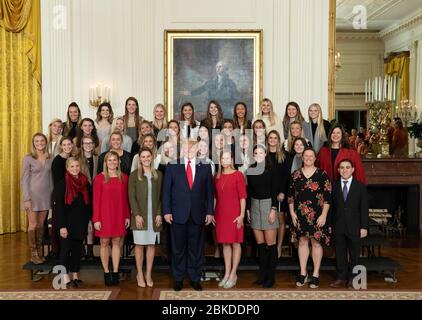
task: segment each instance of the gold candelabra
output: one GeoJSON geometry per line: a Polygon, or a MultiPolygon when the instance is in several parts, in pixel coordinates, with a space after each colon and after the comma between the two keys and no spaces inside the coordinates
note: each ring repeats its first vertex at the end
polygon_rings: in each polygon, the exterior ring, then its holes
{"type": "Polygon", "coordinates": [[[105,87],[101,85],[99,85],[95,88],[90,88],[89,91],[89,103],[92,107],[97,108],[103,103],[110,103],[111,99],[110,100],[111,94],[111,90],[109,87],[105,87]]]}
{"type": "Polygon", "coordinates": [[[368,157],[388,158],[390,157],[389,150],[389,145],[387,135],[387,120],[391,113],[393,106],[393,101],[387,100],[385,101],[377,101],[367,102],[369,123],[371,136],[368,157]]]}

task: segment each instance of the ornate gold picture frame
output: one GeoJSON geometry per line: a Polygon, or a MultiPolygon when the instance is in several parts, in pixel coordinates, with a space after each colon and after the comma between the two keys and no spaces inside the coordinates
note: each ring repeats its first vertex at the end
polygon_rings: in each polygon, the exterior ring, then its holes
{"type": "Polygon", "coordinates": [[[167,107],[169,119],[179,119],[181,105],[186,102],[190,102],[194,105],[197,120],[204,118],[206,113],[209,100],[215,100],[221,105],[225,118],[232,118],[233,108],[236,102],[245,102],[248,108],[248,118],[252,119],[254,115],[259,112],[260,102],[262,98],[262,30],[165,30],[165,103],[167,107]]]}

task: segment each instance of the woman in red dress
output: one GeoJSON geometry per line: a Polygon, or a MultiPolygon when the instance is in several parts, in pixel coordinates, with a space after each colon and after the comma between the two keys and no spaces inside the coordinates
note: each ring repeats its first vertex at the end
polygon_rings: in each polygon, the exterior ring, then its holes
{"type": "Polygon", "coordinates": [[[120,241],[126,236],[126,230],[130,224],[130,215],[128,197],[128,177],[120,169],[118,153],[111,151],[106,154],[104,161],[104,171],[96,176],[93,183],[93,220],[95,231],[95,235],[100,238],[101,245],[100,252],[101,260],[104,271],[104,277],[105,285],[117,285],[119,281],[118,273],[121,251],[120,241]],[[113,273],[109,272],[109,249],[110,241],[112,244],[112,255],[113,273]]]}
{"type": "Polygon", "coordinates": [[[234,169],[234,163],[233,154],[229,151],[224,151],[221,156],[219,170],[215,179],[215,193],[216,197],[215,218],[216,232],[217,242],[223,244],[223,252],[225,264],[225,275],[223,279],[219,284],[220,287],[229,288],[234,287],[237,281],[237,270],[241,256],[241,243],[243,243],[243,232],[244,234],[243,223],[247,198],[245,178],[242,173],[234,169]]]}

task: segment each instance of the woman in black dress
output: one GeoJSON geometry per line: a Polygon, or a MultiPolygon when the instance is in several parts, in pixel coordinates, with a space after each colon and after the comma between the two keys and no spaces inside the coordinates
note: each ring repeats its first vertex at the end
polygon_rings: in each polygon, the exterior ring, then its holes
{"type": "Polygon", "coordinates": [[[289,209],[293,224],[292,233],[292,239],[299,242],[299,246],[298,250],[300,265],[300,274],[298,275],[296,285],[301,288],[308,281],[310,288],[319,288],[319,271],[323,253],[322,245],[331,245],[331,229],[326,225],[327,217],[331,202],[331,185],[330,180],[326,172],[320,169],[315,166],[316,154],[313,149],[309,148],[303,152],[303,159],[304,163],[302,168],[297,170],[292,174],[288,194],[289,209]],[[309,279],[307,273],[307,263],[309,255],[309,239],[312,245],[313,274],[309,279]]]}
{"type": "Polygon", "coordinates": [[[282,253],[282,243],[284,238],[286,223],[286,214],[288,211],[287,200],[286,196],[288,187],[288,183],[290,175],[290,155],[282,147],[280,135],[277,130],[273,130],[268,133],[267,142],[268,154],[274,173],[277,178],[277,197],[278,203],[277,214],[279,222],[279,227],[277,237],[277,244],[278,258],[280,258],[282,253]]]}
{"type": "Polygon", "coordinates": [[[250,217],[251,225],[258,246],[259,264],[259,273],[258,278],[255,283],[267,288],[273,287],[275,280],[275,275],[277,260],[277,253],[276,240],[279,223],[277,217],[277,178],[274,174],[271,164],[267,155],[267,151],[264,145],[259,145],[254,147],[253,152],[255,164],[250,167],[247,172],[247,179],[248,195],[250,199],[250,214],[248,210],[248,217],[250,217]]]}
{"type": "Polygon", "coordinates": [[[64,276],[64,281],[67,287],[82,287],[83,285],[78,276],[80,269],[80,261],[82,252],[83,242],[87,234],[87,227],[91,210],[90,211],[91,199],[89,190],[90,186],[87,177],[80,172],[80,166],[79,161],[75,158],[71,157],[66,162],[66,170],[65,178],[60,181],[55,187],[54,192],[54,200],[56,204],[57,225],[60,232],[60,244],[61,248],[60,255],[60,264],[66,267],[66,273],[64,276]],[[70,280],[69,273],[72,273],[73,280],[70,280]]]}
{"type": "Polygon", "coordinates": [[[63,136],[68,136],[72,139],[76,137],[78,125],[81,119],[81,112],[79,107],[76,102],[73,102],[69,104],[67,114],[67,118],[65,123],[64,124],[63,132],[63,136]]]}

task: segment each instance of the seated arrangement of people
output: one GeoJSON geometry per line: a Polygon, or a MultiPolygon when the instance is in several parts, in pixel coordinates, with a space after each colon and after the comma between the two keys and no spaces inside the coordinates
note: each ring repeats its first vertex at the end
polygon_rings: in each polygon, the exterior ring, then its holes
{"type": "Polygon", "coordinates": [[[164,104],[157,104],[154,109],[154,119],[150,122],[141,117],[137,98],[129,97],[126,101],[124,116],[115,118],[110,103],[99,105],[96,120],[81,117],[79,106],[73,102],[68,106],[66,122],[54,118],[50,124],[48,135],[37,133],[33,135],[31,152],[24,157],[22,171],[23,207],[28,216],[28,240],[32,262],[39,265],[45,262],[41,249],[46,219],[50,210],[53,231],[51,237],[51,254],[68,271],[64,279],[67,287],[84,287],[79,274],[84,241],[87,249],[85,256],[92,259],[95,237],[99,238],[101,262],[106,286],[119,285],[119,264],[126,235],[132,231],[137,274],[136,278],[138,287],[153,287],[154,260],[156,244],[161,244],[161,254],[170,263],[176,291],[182,290],[186,274],[193,289],[203,290],[200,282],[204,265],[206,229],[212,230],[217,250],[222,247],[225,271],[218,286],[226,289],[234,287],[238,280],[238,269],[242,254],[246,254],[245,246],[247,230],[251,230],[257,251],[259,270],[255,284],[267,288],[273,287],[276,281],[277,260],[283,258],[282,246],[287,224],[290,223],[289,241],[297,243],[300,268],[296,283],[299,288],[308,282],[310,288],[319,288],[319,273],[324,247],[335,244],[337,261],[337,280],[332,287],[351,286],[351,272],[359,256],[360,239],[367,235],[368,215],[365,173],[358,152],[350,146],[344,128],[340,125],[331,126],[323,117],[320,105],[312,104],[308,110],[308,122],[303,118],[298,103],[288,102],[283,119],[277,117],[270,99],[263,99],[261,111],[251,123],[247,118],[247,105],[240,101],[233,106],[233,119],[225,119],[218,101],[210,101],[206,118],[198,122],[192,102],[185,102],[181,108],[182,121],[168,120],[164,104]],[[311,254],[314,266],[312,275],[307,274],[307,261],[311,254]]]}

